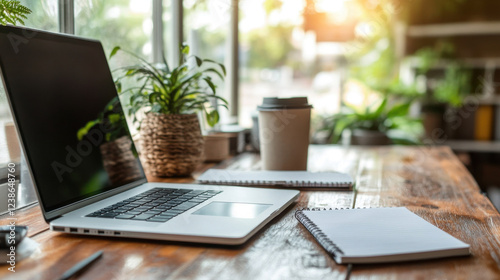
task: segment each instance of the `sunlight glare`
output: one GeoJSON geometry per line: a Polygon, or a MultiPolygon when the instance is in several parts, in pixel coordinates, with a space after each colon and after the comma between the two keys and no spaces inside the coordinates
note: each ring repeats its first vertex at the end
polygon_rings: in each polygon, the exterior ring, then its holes
{"type": "Polygon", "coordinates": [[[121,11],[119,7],[111,7],[106,13],[106,18],[111,19],[116,19],[120,17],[121,15],[121,11]]]}
{"type": "Polygon", "coordinates": [[[153,26],[153,22],[151,18],[148,18],[144,20],[142,25],[142,29],[145,34],[149,36],[150,35],[152,34],[153,26]]]}
{"type": "Polygon", "coordinates": [[[152,51],[152,46],[151,42],[149,42],[145,44],[142,49],[143,54],[147,56],[150,55],[151,55],[152,51]]]}
{"type": "Polygon", "coordinates": [[[349,14],[350,10],[348,5],[351,0],[317,0],[315,6],[316,11],[322,13],[327,13],[331,21],[337,24],[343,23],[349,18],[349,14]]]}
{"type": "Polygon", "coordinates": [[[336,14],[341,12],[345,12],[347,9],[347,2],[349,2],[352,0],[317,0],[315,4],[315,8],[317,12],[331,13],[335,13],[336,14]]]}
{"type": "Polygon", "coordinates": [[[151,10],[152,1],[135,0],[131,0],[129,5],[130,9],[133,13],[143,13],[141,14],[149,13],[151,10]]]}
{"type": "Polygon", "coordinates": [[[274,11],[267,17],[264,7],[264,0],[242,0],[240,3],[240,8],[242,16],[239,25],[239,30],[244,33],[253,30],[265,27],[269,25],[275,25],[283,23],[298,25],[302,24],[303,19],[302,14],[305,7],[305,0],[287,0],[282,2],[281,8],[277,11],[274,11]]]}
{"type": "Polygon", "coordinates": [[[346,89],[344,95],[344,102],[357,108],[361,107],[364,103],[365,95],[364,89],[360,83],[356,82],[351,82],[353,81],[346,83],[346,89]]]}

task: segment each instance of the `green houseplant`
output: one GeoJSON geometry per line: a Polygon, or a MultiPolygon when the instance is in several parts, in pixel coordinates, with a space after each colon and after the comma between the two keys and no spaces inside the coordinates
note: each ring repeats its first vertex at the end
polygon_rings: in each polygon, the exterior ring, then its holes
{"type": "Polygon", "coordinates": [[[351,135],[350,144],[359,145],[384,145],[392,143],[397,144],[414,144],[418,143],[417,138],[401,132],[411,130],[416,126],[420,126],[420,120],[411,118],[408,115],[411,102],[390,103],[386,95],[380,102],[362,109],[355,108],[351,106],[346,105],[343,111],[325,120],[327,124],[325,129],[331,134],[332,143],[338,143],[342,138],[345,131],[350,131],[351,135]]]}
{"type": "Polygon", "coordinates": [[[425,78],[427,85],[427,92],[422,97],[420,101],[421,105],[421,113],[424,125],[426,137],[430,139],[437,137],[434,131],[441,131],[445,129],[444,115],[446,111],[453,112],[462,106],[467,96],[472,92],[471,83],[472,85],[471,71],[464,66],[454,55],[454,46],[450,43],[442,42],[433,47],[426,47],[419,50],[415,53],[414,59],[418,62],[418,66],[416,74],[425,78]],[[440,64],[446,66],[441,75],[436,75],[435,71],[429,71],[439,69],[440,64]]]}
{"type": "Polygon", "coordinates": [[[27,15],[33,12],[28,8],[20,4],[20,2],[16,0],[0,0],[0,24],[2,25],[11,24],[16,25],[17,22],[24,24],[24,19],[27,19],[27,15]]]}
{"type": "MultiPolygon", "coordinates": [[[[116,83],[119,94],[128,101],[128,113],[139,130],[140,134],[139,144],[142,162],[152,175],[166,177],[190,175],[201,160],[203,148],[203,142],[197,112],[203,112],[209,125],[213,127],[219,120],[219,115],[217,109],[217,104],[227,108],[227,101],[216,94],[216,85],[213,80],[214,75],[223,81],[226,73],[225,66],[209,59],[203,59],[189,54],[189,46],[183,44],[180,48],[180,59],[177,67],[171,69],[165,59],[161,65],[154,65],[133,54],[128,53],[138,59],[139,64],[125,67],[118,69],[121,74],[116,83]],[[134,79],[139,85],[122,91],[122,83],[123,79],[134,79]]],[[[121,48],[115,47],[111,53],[110,57],[114,56],[121,48]]]]}
{"type": "Polygon", "coordinates": [[[436,77],[429,77],[433,82],[429,93],[423,96],[423,101],[424,105],[434,106],[438,105],[443,106],[459,107],[462,106],[465,98],[471,91],[470,85],[471,83],[471,74],[458,59],[454,58],[455,47],[450,43],[446,42],[442,42],[434,47],[426,47],[419,50],[415,53],[415,58],[419,63],[416,75],[427,75],[429,71],[435,67],[440,63],[444,63],[446,67],[443,72],[443,76],[438,78],[436,77]]]}

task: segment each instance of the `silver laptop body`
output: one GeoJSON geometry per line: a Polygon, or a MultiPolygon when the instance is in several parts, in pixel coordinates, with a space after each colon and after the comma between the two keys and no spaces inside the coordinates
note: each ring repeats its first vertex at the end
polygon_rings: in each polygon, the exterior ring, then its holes
{"type": "Polygon", "coordinates": [[[147,183],[119,194],[67,213],[50,222],[51,229],[71,233],[125,237],[208,243],[233,245],[242,244],[267,223],[288,207],[298,197],[298,191],[291,190],[262,189],[241,187],[183,184],[147,183]],[[184,188],[199,190],[216,190],[223,191],[210,199],[163,223],[127,220],[96,218],[84,217],[96,209],[100,209],[155,187],[184,188]],[[224,205],[208,213],[204,213],[203,209],[213,209],[212,205],[224,205]]]}

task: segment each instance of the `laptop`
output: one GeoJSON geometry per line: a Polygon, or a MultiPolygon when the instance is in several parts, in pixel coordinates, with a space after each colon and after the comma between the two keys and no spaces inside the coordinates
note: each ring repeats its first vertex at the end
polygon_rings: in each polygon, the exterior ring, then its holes
{"type": "Polygon", "coordinates": [[[28,164],[43,215],[51,230],[76,234],[234,245],[243,243],[296,200],[299,194],[298,190],[291,190],[188,184],[151,183],[147,181],[125,121],[118,125],[116,121],[125,119],[103,48],[99,41],[31,29],[9,26],[0,26],[0,67],[5,89],[28,164]],[[88,123],[100,119],[93,126],[88,123]]]}

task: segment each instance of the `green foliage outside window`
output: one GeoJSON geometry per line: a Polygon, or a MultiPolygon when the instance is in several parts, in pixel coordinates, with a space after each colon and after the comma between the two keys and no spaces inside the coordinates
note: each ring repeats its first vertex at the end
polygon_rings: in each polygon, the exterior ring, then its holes
{"type": "Polygon", "coordinates": [[[288,56],[293,49],[294,49],[290,41],[293,27],[279,24],[281,25],[271,26],[251,31],[247,34],[250,47],[249,52],[248,66],[251,68],[274,68],[282,66],[286,64],[288,56]]]}
{"type": "MultiPolygon", "coordinates": [[[[90,0],[86,1],[75,1],[75,35],[96,39],[101,41],[105,50],[109,52],[116,46],[120,46],[132,52],[150,60],[150,54],[144,52],[144,46],[151,41],[151,37],[147,33],[147,28],[144,28],[145,21],[151,17],[150,12],[141,12],[133,11],[130,6],[130,0],[90,0]]],[[[113,68],[128,65],[134,61],[125,55],[110,62],[110,67],[113,68]]]]}

